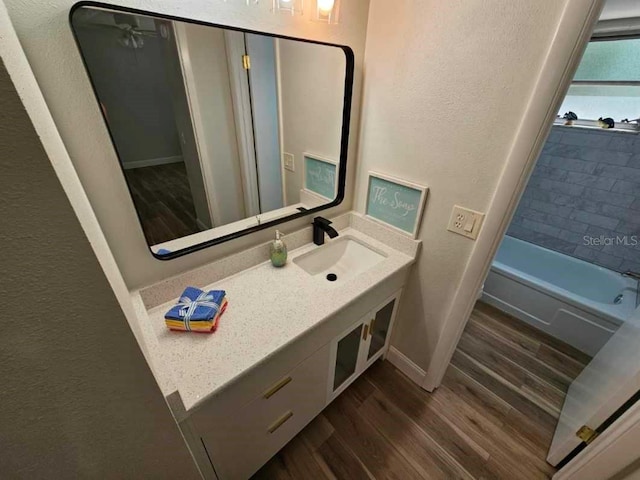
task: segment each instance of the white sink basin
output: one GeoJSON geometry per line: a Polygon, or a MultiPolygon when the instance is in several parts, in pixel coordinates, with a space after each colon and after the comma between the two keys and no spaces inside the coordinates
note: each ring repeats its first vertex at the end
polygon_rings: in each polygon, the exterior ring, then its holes
{"type": "Polygon", "coordinates": [[[386,255],[366,245],[358,239],[349,236],[345,236],[329,241],[323,246],[296,258],[292,261],[311,275],[335,282],[351,278],[365,271],[383,261],[386,255]]]}

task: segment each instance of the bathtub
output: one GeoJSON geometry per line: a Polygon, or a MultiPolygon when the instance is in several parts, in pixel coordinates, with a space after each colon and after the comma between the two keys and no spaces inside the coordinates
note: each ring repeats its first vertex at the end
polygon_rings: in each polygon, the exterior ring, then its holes
{"type": "Polygon", "coordinates": [[[592,356],[598,351],[623,322],[631,316],[636,307],[637,282],[618,273],[563,254],[552,251],[506,235],[500,247],[484,285],[482,300],[563,341],[592,356]]]}

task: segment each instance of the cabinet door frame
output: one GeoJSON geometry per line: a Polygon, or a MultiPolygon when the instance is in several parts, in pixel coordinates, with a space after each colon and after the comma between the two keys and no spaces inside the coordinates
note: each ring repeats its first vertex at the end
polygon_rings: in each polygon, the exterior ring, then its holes
{"type": "Polygon", "coordinates": [[[402,292],[401,288],[375,307],[357,321],[352,324],[331,341],[329,369],[327,385],[327,405],[339,395],[368,368],[377,360],[387,354],[402,292]],[[360,325],[360,340],[355,370],[335,391],[333,387],[337,357],[338,343],[360,325]],[[389,324],[388,334],[383,347],[369,359],[367,358],[370,346],[372,336],[370,331],[371,327],[371,321],[380,310],[395,300],[394,306],[391,315],[391,320],[389,324]],[[363,327],[367,329],[367,335],[363,340],[362,336],[363,327]]]}
{"type": "Polygon", "coordinates": [[[365,325],[370,317],[369,313],[352,324],[331,341],[330,353],[329,370],[327,385],[327,405],[339,395],[358,377],[362,370],[363,354],[364,349],[363,346],[362,332],[365,325]],[[360,325],[360,331],[359,336],[360,340],[359,344],[356,364],[354,372],[335,390],[333,389],[336,365],[337,361],[338,345],[341,340],[353,332],[360,325]]]}
{"type": "Polygon", "coordinates": [[[381,357],[386,357],[389,348],[394,325],[396,319],[402,291],[401,289],[376,306],[369,314],[368,325],[369,334],[367,335],[366,348],[363,355],[363,359],[362,372],[368,368],[377,360],[381,357]],[[388,329],[388,333],[383,346],[380,350],[369,359],[367,357],[369,350],[372,336],[371,333],[371,322],[380,310],[387,306],[390,302],[395,300],[388,329]]]}

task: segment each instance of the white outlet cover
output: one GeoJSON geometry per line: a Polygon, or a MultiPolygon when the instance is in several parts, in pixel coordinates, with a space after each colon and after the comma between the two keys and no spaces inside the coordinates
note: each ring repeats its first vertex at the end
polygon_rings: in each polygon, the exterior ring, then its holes
{"type": "Polygon", "coordinates": [[[455,205],[452,212],[447,229],[450,231],[474,240],[477,239],[480,230],[485,216],[486,214],[455,205]]]}
{"type": "Polygon", "coordinates": [[[292,172],[295,172],[295,158],[293,154],[285,153],[283,153],[283,160],[284,168],[292,172]]]}

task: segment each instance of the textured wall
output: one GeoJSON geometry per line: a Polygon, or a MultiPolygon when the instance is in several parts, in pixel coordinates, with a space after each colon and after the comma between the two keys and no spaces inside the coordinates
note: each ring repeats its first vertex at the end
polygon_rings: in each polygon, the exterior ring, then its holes
{"type": "Polygon", "coordinates": [[[536,77],[553,37],[565,5],[565,1],[547,0],[534,2],[523,0],[466,1],[404,0],[391,2],[376,0],[371,3],[365,60],[366,76],[363,103],[361,148],[359,164],[357,207],[364,212],[368,170],[374,170],[428,185],[430,193],[419,237],[423,242],[423,249],[403,298],[393,345],[423,369],[427,369],[475,242],[445,231],[452,207],[457,204],[482,211],[489,206],[517,130],[518,122],[504,122],[505,117],[518,118],[525,114],[536,77]]]}
{"type": "Polygon", "coordinates": [[[511,236],[618,271],[633,270],[640,271],[640,245],[636,245],[640,239],[640,139],[636,134],[555,126],[547,141],[507,233],[511,236]]]}
{"type": "Polygon", "coordinates": [[[0,206],[0,241],[5,251],[0,279],[0,298],[5,299],[0,318],[0,362],[3,366],[0,394],[0,475],[4,478],[198,478],[197,473],[183,440],[98,263],[4,68],[0,63],[0,190],[4,193],[0,206]]]}
{"type": "MultiPolygon", "coordinates": [[[[76,0],[54,0],[43,2],[28,0],[4,0],[12,22],[50,110],[124,278],[130,289],[146,286],[200,266],[222,257],[273,238],[273,231],[265,231],[167,262],[154,259],[148,249],[114,152],[91,89],[68,23],[68,12],[76,0]]],[[[113,0],[108,3],[256,30],[349,45],[356,52],[356,79],[352,127],[354,132],[350,146],[349,188],[344,204],[333,210],[333,214],[352,208],[352,182],[355,175],[355,155],[357,147],[361,69],[365,42],[369,0],[352,0],[341,2],[340,25],[329,25],[310,21],[311,8],[307,9],[305,17],[271,13],[271,1],[262,1],[256,5],[247,6],[244,1],[200,0],[113,0]]],[[[308,217],[280,227],[285,233],[301,228],[312,221],[308,217]]]]}

